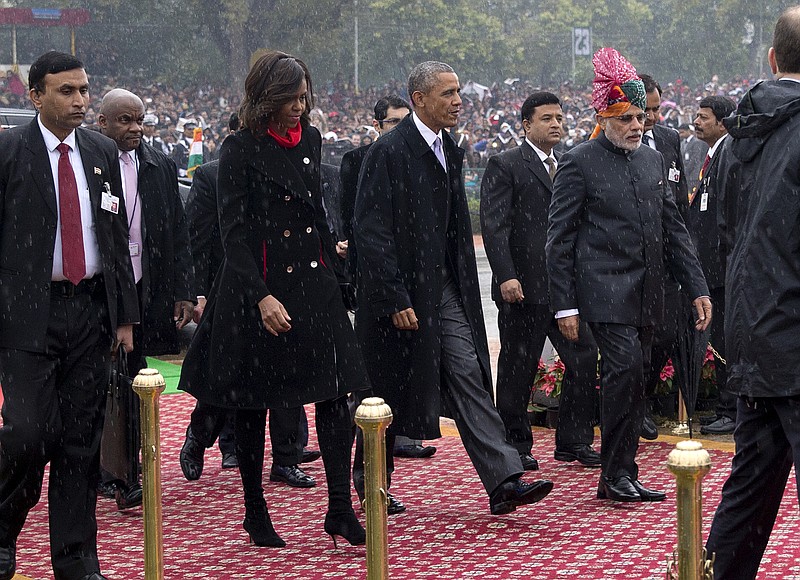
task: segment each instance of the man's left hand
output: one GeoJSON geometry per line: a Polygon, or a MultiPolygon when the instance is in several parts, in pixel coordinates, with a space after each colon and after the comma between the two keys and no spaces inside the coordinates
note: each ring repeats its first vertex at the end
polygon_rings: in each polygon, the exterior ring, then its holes
{"type": "Polygon", "coordinates": [[[193,320],[194,304],[189,301],[177,301],[174,307],[173,318],[176,324],[176,328],[179,330],[186,326],[189,322],[193,320]]]}
{"type": "Polygon", "coordinates": [[[702,296],[695,299],[692,303],[696,310],[697,317],[696,322],[696,329],[699,331],[704,331],[709,327],[712,317],[712,304],[708,296],[702,296]]]}

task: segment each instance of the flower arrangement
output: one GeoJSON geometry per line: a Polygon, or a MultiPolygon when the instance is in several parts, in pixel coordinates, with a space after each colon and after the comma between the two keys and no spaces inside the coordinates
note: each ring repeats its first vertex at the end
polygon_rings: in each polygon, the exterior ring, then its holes
{"type": "MultiPolygon", "coordinates": [[[[532,388],[532,401],[534,405],[539,404],[543,397],[557,400],[561,392],[565,369],[563,361],[556,355],[549,361],[539,360],[538,369],[532,388]]],[[[708,344],[701,372],[698,393],[699,398],[715,398],[718,392],[716,384],[716,363],[712,348],[708,344]]],[[[661,371],[658,383],[655,390],[655,394],[660,395],[674,393],[675,369],[670,358],[661,371]]]]}

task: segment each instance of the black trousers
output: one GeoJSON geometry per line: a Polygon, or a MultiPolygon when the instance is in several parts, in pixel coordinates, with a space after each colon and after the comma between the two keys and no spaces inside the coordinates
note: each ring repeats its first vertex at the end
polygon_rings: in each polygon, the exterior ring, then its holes
{"type": "MultiPolygon", "coordinates": [[[[724,330],[725,316],[725,287],[712,289],[710,293],[713,307],[713,313],[709,341],[722,358],[726,357],[724,330]]],[[[737,396],[731,392],[727,385],[727,369],[725,364],[715,357],[716,384],[718,388],[719,398],[716,408],[716,416],[726,416],[735,420],[737,416],[737,396]]]]}
{"type": "Polygon", "coordinates": [[[498,307],[498,324],[501,347],[498,359],[496,399],[497,409],[505,426],[506,440],[521,453],[530,453],[533,441],[527,409],[545,339],[549,338],[565,365],[565,371],[559,407],[559,419],[556,434],[556,447],[560,449],[572,448],[579,444],[592,444],[598,396],[597,385],[597,347],[587,324],[581,324],[578,342],[572,342],[563,337],[551,310],[545,305],[535,305],[500,303],[498,307]]]}
{"type": "Polygon", "coordinates": [[[51,463],[48,492],[51,559],[56,580],[76,580],[99,570],[96,545],[97,524],[95,515],[100,443],[106,392],[108,387],[112,338],[108,320],[105,292],[102,282],[81,282],[72,298],[52,293],[44,354],[0,348],[0,379],[5,400],[2,408],[3,426],[0,430],[0,545],[7,546],[15,542],[30,510],[39,501],[45,465],[51,463]]]}
{"type": "Polygon", "coordinates": [[[645,369],[649,369],[653,334],[653,327],[639,327],[610,323],[589,323],[601,355],[600,381],[601,393],[601,435],[602,439],[601,458],[603,475],[609,477],[629,476],[634,480],[638,479],[638,467],[635,460],[642,423],[645,413],[645,369]]]}
{"type": "MultiPolygon", "coordinates": [[[[675,347],[679,331],[689,318],[686,297],[681,293],[677,283],[668,278],[664,286],[664,317],[661,323],[654,327],[654,333],[649,371],[646,375],[646,392],[648,397],[653,397],[656,387],[660,379],[660,374],[669,359],[674,356],[675,347]]],[[[716,310],[713,315],[716,317],[716,310]]]]}
{"type": "Polygon", "coordinates": [[[752,400],[742,397],[737,398],[737,424],[734,436],[736,450],[732,463],[731,473],[723,488],[721,501],[714,516],[706,547],[709,553],[715,552],[714,578],[718,580],[744,580],[755,579],[779,509],[791,469],[794,464],[797,484],[800,490],[800,428],[800,396],[790,397],[764,398],[752,400]]]}
{"type": "MultiPolygon", "coordinates": [[[[352,510],[350,495],[350,466],[353,437],[352,425],[346,395],[335,399],[316,403],[315,421],[327,480],[329,503],[329,511],[336,512],[352,510]]],[[[262,481],[264,457],[266,410],[237,410],[235,420],[236,450],[244,492],[245,506],[252,509],[264,504],[262,481]]]]}
{"type": "MultiPolygon", "coordinates": [[[[292,466],[300,463],[304,447],[308,444],[308,421],[303,406],[294,408],[276,408],[269,411],[269,429],[274,463],[281,466],[292,466]]],[[[210,448],[218,438],[220,451],[224,453],[235,453],[234,425],[237,412],[198,401],[191,415],[189,429],[194,437],[206,448],[210,448]]]]}

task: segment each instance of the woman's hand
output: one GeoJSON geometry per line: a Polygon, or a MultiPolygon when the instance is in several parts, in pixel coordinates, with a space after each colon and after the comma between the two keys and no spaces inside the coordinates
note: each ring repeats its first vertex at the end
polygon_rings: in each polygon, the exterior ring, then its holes
{"type": "Polygon", "coordinates": [[[281,302],[276,299],[271,294],[259,301],[258,305],[263,323],[266,330],[276,337],[279,333],[288,332],[291,328],[290,323],[291,319],[281,302]]]}

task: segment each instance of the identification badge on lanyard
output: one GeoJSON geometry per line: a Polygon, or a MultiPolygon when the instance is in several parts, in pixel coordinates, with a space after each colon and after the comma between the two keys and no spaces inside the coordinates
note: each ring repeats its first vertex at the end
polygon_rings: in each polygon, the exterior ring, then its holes
{"type": "Polygon", "coordinates": [[[701,196],[700,203],[700,211],[703,212],[707,211],[709,194],[707,191],[704,191],[701,196]]]}
{"type": "Polygon", "coordinates": [[[112,195],[110,189],[110,185],[107,181],[104,184],[104,190],[101,197],[101,208],[106,211],[116,214],[118,214],[119,210],[119,197],[112,195]]]}
{"type": "Polygon", "coordinates": [[[129,253],[131,257],[133,257],[138,256],[140,251],[140,247],[139,243],[137,243],[129,242],[129,253]]]}
{"type": "Polygon", "coordinates": [[[668,176],[669,181],[676,183],[680,181],[681,172],[677,168],[673,161],[671,169],[669,169],[668,176]]]}

